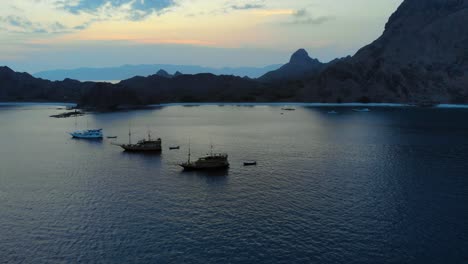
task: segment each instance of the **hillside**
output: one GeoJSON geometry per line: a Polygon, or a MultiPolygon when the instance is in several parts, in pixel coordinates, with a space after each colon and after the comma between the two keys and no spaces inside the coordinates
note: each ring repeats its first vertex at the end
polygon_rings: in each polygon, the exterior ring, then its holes
{"type": "Polygon", "coordinates": [[[425,102],[464,103],[468,101],[468,0],[405,0],[395,13],[391,16],[387,24],[383,35],[374,42],[358,51],[356,55],[338,62],[324,70],[316,79],[307,82],[304,97],[308,100],[330,102],[347,101],[398,102],[425,102]]]}

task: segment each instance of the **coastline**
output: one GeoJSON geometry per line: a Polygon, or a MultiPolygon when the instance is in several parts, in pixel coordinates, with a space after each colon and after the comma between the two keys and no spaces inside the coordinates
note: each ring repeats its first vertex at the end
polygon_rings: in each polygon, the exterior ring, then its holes
{"type": "MultiPolygon", "coordinates": [[[[180,106],[264,106],[287,107],[360,107],[376,107],[399,108],[423,108],[425,107],[420,107],[414,104],[398,103],[321,103],[288,102],[202,102],[198,103],[194,102],[188,103],[168,103],[123,107],[128,110],[134,109],[151,108],[159,107],[180,106]]],[[[73,107],[77,107],[77,103],[55,102],[15,102],[0,102],[0,106],[54,106],[73,107]]],[[[439,104],[429,108],[448,109],[468,109],[468,104],[439,104]]]]}
{"type": "Polygon", "coordinates": [[[75,103],[55,102],[0,102],[0,106],[36,106],[34,105],[41,106],[58,106],[71,107],[75,107],[78,105],[75,103]]]}
{"type": "Polygon", "coordinates": [[[414,105],[408,104],[386,103],[314,103],[292,102],[255,102],[251,103],[241,102],[212,102],[208,103],[204,102],[205,103],[169,103],[148,105],[148,107],[156,107],[179,106],[209,106],[211,105],[216,106],[220,105],[233,106],[281,106],[285,107],[289,106],[306,107],[369,107],[417,107],[414,105]]]}

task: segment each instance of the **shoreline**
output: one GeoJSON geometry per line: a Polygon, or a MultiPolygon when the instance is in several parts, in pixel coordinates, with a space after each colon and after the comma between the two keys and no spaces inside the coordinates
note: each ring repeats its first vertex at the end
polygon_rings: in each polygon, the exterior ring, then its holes
{"type": "Polygon", "coordinates": [[[407,104],[385,103],[339,103],[311,103],[289,102],[259,102],[251,103],[229,102],[212,102],[210,103],[167,103],[163,104],[147,105],[150,107],[155,107],[178,106],[200,106],[204,105],[211,106],[223,105],[230,106],[281,106],[285,107],[289,106],[306,107],[367,107],[416,107],[413,105],[407,104]]]}
{"type": "Polygon", "coordinates": [[[0,106],[56,106],[71,107],[75,107],[78,105],[75,103],[55,102],[0,102],[0,106]]]}
{"type": "MultiPolygon", "coordinates": [[[[158,107],[181,106],[265,106],[288,107],[378,107],[401,108],[425,108],[413,104],[401,103],[315,103],[293,102],[202,102],[200,103],[192,102],[190,103],[169,103],[134,106],[130,106],[123,109],[131,110],[131,109],[154,108],[158,107]]],[[[77,103],[55,102],[0,102],[0,106],[52,106],[77,107],[77,103]]],[[[468,109],[468,104],[439,104],[427,108],[448,109],[468,109]]]]}

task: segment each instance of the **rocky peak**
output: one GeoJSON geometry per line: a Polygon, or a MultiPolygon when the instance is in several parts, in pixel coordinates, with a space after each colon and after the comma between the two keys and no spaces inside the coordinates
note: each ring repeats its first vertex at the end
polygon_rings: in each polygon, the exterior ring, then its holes
{"type": "Polygon", "coordinates": [[[405,28],[411,30],[415,27],[424,26],[424,27],[438,19],[454,13],[460,10],[468,8],[468,0],[405,0],[400,6],[395,13],[393,13],[386,25],[387,30],[393,27],[405,28]]]}
{"type": "Polygon", "coordinates": [[[6,66],[1,66],[0,69],[0,74],[4,75],[16,73],[13,70],[6,66]]]}
{"type": "Polygon", "coordinates": [[[160,70],[155,74],[158,76],[169,78],[173,77],[166,71],[162,69],[160,70]]]}
{"type": "Polygon", "coordinates": [[[305,49],[299,49],[291,56],[290,63],[293,64],[309,64],[318,62],[318,60],[314,59],[311,58],[305,49]]]}

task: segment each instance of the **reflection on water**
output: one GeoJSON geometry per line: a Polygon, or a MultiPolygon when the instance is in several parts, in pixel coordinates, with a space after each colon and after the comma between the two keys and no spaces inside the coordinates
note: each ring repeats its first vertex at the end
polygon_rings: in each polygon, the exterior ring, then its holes
{"type": "Polygon", "coordinates": [[[228,176],[229,174],[229,169],[210,169],[212,170],[200,171],[182,171],[181,174],[186,175],[201,177],[213,178],[217,178],[217,179],[228,176]]]}
{"type": "Polygon", "coordinates": [[[468,111],[459,109],[372,108],[371,113],[357,113],[346,107],[340,107],[335,115],[328,114],[331,108],[309,108],[295,105],[296,111],[281,111],[282,105],[214,106],[164,106],[149,110],[94,114],[78,118],[78,124],[104,129],[104,135],[118,136],[117,139],[97,141],[73,140],[65,132],[74,130],[75,118],[57,119],[47,117],[62,111],[54,107],[29,105],[18,107],[5,106],[0,109],[0,258],[5,262],[32,262],[165,263],[460,263],[466,259],[468,229],[467,220],[468,182],[466,177],[468,149],[468,125],[465,121],[468,111]],[[193,159],[210,152],[210,141],[214,146],[214,152],[228,152],[231,166],[227,171],[183,171],[178,164],[187,160],[189,140],[193,159]],[[128,153],[112,143],[127,142],[129,123],[134,141],[146,136],[148,128],[152,130],[152,137],[162,137],[163,152],[158,154],[128,153]],[[243,167],[244,160],[257,160],[258,166],[243,167]],[[180,150],[169,150],[169,146],[181,146],[180,150]]]}

